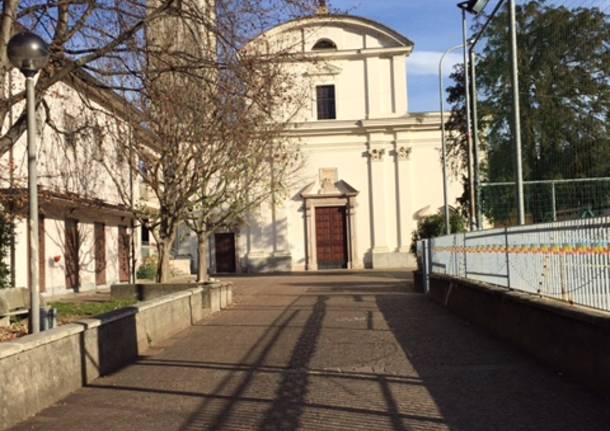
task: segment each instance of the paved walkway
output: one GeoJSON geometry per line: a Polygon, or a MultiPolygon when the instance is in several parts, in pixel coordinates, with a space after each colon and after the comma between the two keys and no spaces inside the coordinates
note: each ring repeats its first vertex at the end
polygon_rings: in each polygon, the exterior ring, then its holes
{"type": "Polygon", "coordinates": [[[177,336],[164,347],[119,372],[100,379],[17,428],[21,430],[266,430],[447,430],[607,430],[610,425],[610,404],[490,337],[412,291],[406,273],[363,273],[237,278],[236,305],[220,313],[177,336]]]}

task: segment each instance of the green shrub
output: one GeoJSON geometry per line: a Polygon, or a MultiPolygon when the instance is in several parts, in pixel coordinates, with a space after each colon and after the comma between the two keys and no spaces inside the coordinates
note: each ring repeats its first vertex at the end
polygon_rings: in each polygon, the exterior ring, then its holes
{"type": "Polygon", "coordinates": [[[6,214],[2,213],[2,209],[0,206],[0,289],[10,287],[10,270],[8,266],[5,262],[10,250],[11,239],[12,239],[14,233],[12,224],[6,214]]]}
{"type": "MultiPolygon", "coordinates": [[[[416,254],[417,243],[419,240],[432,238],[444,235],[446,234],[445,218],[443,213],[440,212],[436,214],[422,218],[418,222],[417,230],[413,232],[412,236],[411,253],[416,254]]],[[[450,222],[451,232],[454,233],[464,232],[466,227],[466,221],[460,214],[453,212],[450,216],[450,222]]]]}
{"type": "Polygon", "coordinates": [[[144,258],[142,265],[141,264],[136,273],[137,279],[150,280],[156,280],[158,260],[156,255],[152,255],[144,258]]]}

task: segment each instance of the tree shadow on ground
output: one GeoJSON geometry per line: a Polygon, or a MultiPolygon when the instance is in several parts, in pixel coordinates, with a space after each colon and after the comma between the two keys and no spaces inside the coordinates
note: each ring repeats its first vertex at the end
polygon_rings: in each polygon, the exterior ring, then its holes
{"type": "Polygon", "coordinates": [[[298,429],[300,418],[302,414],[309,384],[308,366],[315,352],[318,339],[322,328],[322,323],[325,315],[327,296],[319,296],[295,346],[289,361],[289,369],[283,372],[279,388],[273,403],[265,415],[260,427],[260,431],[294,430],[298,429]]]}
{"type": "MultiPolygon", "coordinates": [[[[282,375],[278,390],[271,405],[265,414],[259,429],[264,431],[287,430],[298,429],[299,419],[304,409],[305,397],[307,393],[309,376],[307,370],[308,365],[315,351],[317,340],[320,334],[325,313],[325,303],[328,298],[319,295],[294,347],[287,367],[281,371],[282,375]]],[[[265,343],[261,351],[255,355],[255,359],[247,368],[239,384],[227,399],[226,403],[210,422],[208,409],[209,404],[208,400],[204,401],[200,407],[186,422],[182,428],[184,430],[211,430],[229,429],[225,426],[231,418],[238,404],[253,381],[257,372],[264,367],[264,363],[269,353],[276,343],[278,338],[302,309],[292,310],[289,305],[276,320],[276,326],[271,325],[241,362],[249,363],[255,348],[261,343],[265,343]]],[[[224,381],[219,384],[214,393],[220,393],[232,378],[233,372],[224,381]]],[[[291,305],[296,305],[297,300],[291,305]]]]}
{"type": "MultiPolygon", "coordinates": [[[[214,398],[210,397],[203,401],[199,408],[188,418],[180,429],[184,431],[205,430],[221,430],[230,418],[244,393],[254,380],[257,369],[262,366],[277,340],[293,320],[297,317],[301,310],[290,308],[301,299],[298,297],[286,307],[252,346],[245,355],[241,358],[240,362],[250,364],[239,384],[226,399],[226,403],[218,413],[210,420],[211,403],[214,398]]],[[[235,373],[229,373],[216,387],[212,394],[218,394],[230,386],[233,381],[238,378],[235,373]]]]}
{"type": "Polygon", "coordinates": [[[610,420],[610,409],[607,402],[590,393],[583,388],[564,379],[527,356],[444,310],[424,296],[408,294],[401,296],[380,294],[376,298],[376,304],[407,358],[412,364],[426,389],[438,407],[445,423],[451,430],[461,431],[514,430],[596,430],[606,429],[610,420]]]}

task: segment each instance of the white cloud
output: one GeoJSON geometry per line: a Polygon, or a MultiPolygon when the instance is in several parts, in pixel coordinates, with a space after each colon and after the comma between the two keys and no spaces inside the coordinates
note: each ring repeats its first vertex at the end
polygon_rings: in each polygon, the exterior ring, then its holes
{"type": "MultiPolygon", "coordinates": [[[[431,75],[438,76],[439,62],[443,53],[435,51],[416,51],[408,58],[407,63],[409,74],[414,75],[427,76],[431,75]]],[[[464,62],[461,51],[456,51],[447,55],[443,63],[444,76],[448,76],[451,72],[455,64],[464,62]]]]}

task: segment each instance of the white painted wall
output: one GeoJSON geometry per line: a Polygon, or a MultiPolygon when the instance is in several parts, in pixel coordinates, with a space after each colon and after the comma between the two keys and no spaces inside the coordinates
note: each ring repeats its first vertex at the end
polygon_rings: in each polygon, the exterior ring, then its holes
{"type": "Polygon", "coordinates": [[[45,219],[45,272],[46,278],[45,282],[47,295],[56,295],[66,292],[65,265],[66,261],[64,252],[65,248],[65,229],[63,220],[49,219],[45,219]],[[53,258],[59,256],[60,260],[56,263],[53,258]]]}
{"type": "MultiPolygon", "coordinates": [[[[45,100],[49,108],[49,118],[43,108],[38,111],[39,134],[38,145],[38,163],[39,185],[41,189],[62,194],[68,194],[112,205],[124,205],[113,180],[99,159],[104,156],[113,167],[114,176],[127,186],[129,177],[127,165],[117,163],[120,159],[116,149],[129,139],[129,128],[108,107],[63,82],[58,82],[46,93],[45,100]],[[76,125],[97,124],[102,132],[102,141],[95,141],[90,132],[79,135],[74,146],[69,145],[64,135],[59,133],[47,124],[48,119],[60,130],[65,130],[65,113],[76,118],[76,125]]],[[[95,289],[94,221],[106,223],[107,271],[107,285],[118,281],[118,221],[114,215],[111,221],[101,208],[98,212],[89,211],[86,220],[79,220],[79,230],[82,240],[80,270],[81,289],[95,289]]],[[[64,220],[52,214],[45,218],[45,263],[47,296],[65,293],[65,247],[64,220]],[[60,262],[55,264],[52,260],[53,256],[60,256],[60,262]]],[[[16,232],[16,286],[27,287],[27,232],[24,212],[17,221],[16,232]]],[[[15,168],[14,186],[20,188],[27,188],[27,142],[25,133],[13,146],[15,168]]],[[[6,169],[9,158],[8,153],[0,157],[0,189],[10,186],[6,169]]],[[[66,211],[66,217],[73,208],[76,220],[83,205],[74,199],[62,208],[55,208],[55,212],[66,211]]],[[[24,83],[18,72],[13,71],[13,93],[22,91],[24,83]]],[[[22,104],[13,108],[14,118],[20,115],[22,104]]],[[[135,199],[139,199],[139,189],[136,185],[134,189],[135,199]]],[[[8,119],[2,127],[5,131],[9,126],[8,119]]],[[[41,202],[41,212],[46,212],[41,202]]]]}
{"type": "MultiPolygon", "coordinates": [[[[406,71],[406,60],[412,49],[389,36],[383,26],[376,27],[369,22],[359,23],[351,19],[318,17],[278,27],[264,36],[269,45],[281,50],[289,46],[295,52],[301,52],[306,56],[288,66],[297,75],[309,81],[310,95],[291,133],[303,153],[304,166],[289,197],[279,208],[286,218],[273,227],[270,207],[263,206],[242,231],[240,247],[242,259],[273,257],[273,231],[284,231],[274,236],[285,236],[288,250],[292,258],[292,270],[304,270],[306,262],[306,239],[303,200],[298,193],[309,184],[316,182],[321,168],[337,168],[339,178],[357,190],[355,223],[358,266],[370,266],[376,263],[389,264],[396,262],[414,261],[408,252],[419,214],[436,212],[443,204],[440,146],[440,118],[438,114],[408,115],[406,71]],[[337,120],[317,121],[315,86],[330,84],[336,87],[337,120]],[[305,61],[316,41],[323,38],[335,41],[338,51],[322,53],[324,59],[309,63],[305,61]],[[379,161],[371,160],[367,151],[373,150],[385,150],[385,154],[379,161]],[[411,152],[407,158],[400,157],[397,153],[401,149],[411,152]]],[[[461,185],[455,181],[450,184],[450,203],[461,194],[461,185]]]]}

